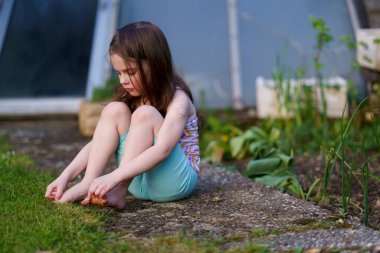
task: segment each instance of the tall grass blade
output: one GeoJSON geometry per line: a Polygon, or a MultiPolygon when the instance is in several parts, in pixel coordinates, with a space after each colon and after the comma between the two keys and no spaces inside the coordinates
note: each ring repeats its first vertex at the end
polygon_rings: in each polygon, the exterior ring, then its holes
{"type": "Polygon", "coordinates": [[[344,213],[347,213],[347,205],[348,207],[347,200],[347,193],[346,191],[348,186],[347,185],[352,183],[346,181],[346,175],[347,173],[345,169],[346,168],[344,162],[345,162],[344,157],[345,159],[344,152],[344,130],[343,132],[344,126],[344,114],[346,110],[347,106],[347,102],[344,106],[344,107],[341,119],[341,128],[342,134],[340,142],[341,143],[342,151],[341,159],[342,165],[341,171],[342,173],[342,188],[341,192],[342,196],[342,208],[344,213]]]}
{"type": "Polygon", "coordinates": [[[363,180],[363,186],[364,204],[364,222],[365,226],[368,226],[369,207],[369,205],[368,189],[369,183],[369,171],[368,164],[369,160],[367,158],[366,161],[362,167],[361,168],[363,176],[362,178],[363,180]]]}
{"type": "MultiPolygon", "coordinates": [[[[331,169],[326,168],[327,166],[325,163],[325,171],[323,189],[323,198],[327,197],[326,196],[327,191],[327,187],[329,183],[330,179],[335,167],[336,159],[337,161],[337,156],[336,156],[332,159],[331,169]]],[[[365,97],[359,104],[355,109],[348,122],[344,132],[343,133],[342,138],[344,139],[346,136],[351,125],[353,120],[361,107],[368,99],[368,97],[365,97]]],[[[338,146],[336,149],[336,153],[340,153],[342,146],[342,142],[339,142],[338,146]]],[[[327,162],[331,162],[331,161],[329,161],[327,162]]]]}
{"type": "Polygon", "coordinates": [[[312,184],[309,189],[306,196],[306,200],[308,201],[311,194],[314,188],[320,183],[321,179],[319,178],[317,178],[312,184]]]}

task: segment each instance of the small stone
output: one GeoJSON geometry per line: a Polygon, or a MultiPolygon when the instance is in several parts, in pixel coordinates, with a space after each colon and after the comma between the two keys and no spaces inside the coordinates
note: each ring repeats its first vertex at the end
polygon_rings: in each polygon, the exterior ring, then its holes
{"type": "Polygon", "coordinates": [[[380,246],[376,246],[376,248],[375,246],[372,252],[375,253],[380,253],[380,246]]]}
{"type": "Polygon", "coordinates": [[[376,201],[375,205],[376,207],[380,207],[380,199],[379,197],[376,201]]]}
{"type": "Polygon", "coordinates": [[[211,200],[214,202],[218,202],[221,201],[221,198],[219,197],[215,197],[211,200]]]}
{"type": "Polygon", "coordinates": [[[215,224],[219,222],[219,219],[215,218],[212,218],[211,223],[211,224],[215,224]]]}
{"type": "Polygon", "coordinates": [[[303,252],[306,253],[320,253],[321,251],[321,249],[319,248],[313,248],[309,249],[303,252]]]}

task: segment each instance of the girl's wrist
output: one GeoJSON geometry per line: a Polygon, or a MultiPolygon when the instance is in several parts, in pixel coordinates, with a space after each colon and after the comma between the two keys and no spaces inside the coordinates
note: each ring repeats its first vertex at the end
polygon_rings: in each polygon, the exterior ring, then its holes
{"type": "Polygon", "coordinates": [[[69,164],[66,168],[61,174],[61,175],[69,181],[73,180],[74,178],[80,174],[82,170],[75,165],[73,164],[69,164]]]}
{"type": "Polygon", "coordinates": [[[72,180],[71,176],[72,177],[71,173],[70,173],[67,171],[63,171],[59,177],[62,179],[66,180],[67,182],[72,180]]]}
{"type": "Polygon", "coordinates": [[[117,183],[118,184],[125,180],[124,177],[124,176],[121,169],[119,168],[115,169],[112,173],[113,173],[113,177],[116,179],[117,183]]]}

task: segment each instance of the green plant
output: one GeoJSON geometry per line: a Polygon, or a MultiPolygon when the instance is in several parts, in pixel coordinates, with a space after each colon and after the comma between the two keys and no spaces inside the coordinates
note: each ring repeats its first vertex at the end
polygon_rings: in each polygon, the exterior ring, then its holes
{"type": "MultiPolygon", "coordinates": [[[[346,163],[345,154],[343,151],[340,157],[341,161],[341,198],[342,202],[341,206],[341,210],[340,212],[342,216],[346,216],[348,213],[348,206],[350,202],[351,198],[351,186],[352,170],[351,168],[348,172],[346,169],[346,163]]],[[[342,150],[344,150],[345,144],[344,125],[344,112],[342,113],[341,122],[341,144],[342,150]]]]}
{"type": "MultiPolygon", "coordinates": [[[[327,199],[327,189],[332,172],[333,173],[337,159],[341,160],[341,202],[340,215],[345,216],[349,213],[348,209],[351,202],[351,191],[352,179],[355,179],[362,188],[364,197],[363,205],[364,207],[364,224],[368,226],[368,214],[369,210],[368,193],[369,178],[373,179],[378,182],[380,182],[380,178],[369,171],[369,162],[379,155],[377,154],[369,158],[365,151],[370,147],[366,147],[366,139],[369,136],[365,136],[361,140],[361,150],[364,155],[364,161],[360,162],[357,156],[358,151],[358,144],[355,143],[348,145],[347,144],[350,132],[349,131],[353,121],[359,110],[367,100],[365,97],[359,104],[346,124],[342,115],[341,122],[341,137],[335,148],[334,147],[328,148],[322,146],[322,150],[326,152],[326,159],[322,199],[327,199]],[[345,153],[351,153],[352,155],[348,158],[345,153]]],[[[373,126],[373,130],[378,150],[379,146],[377,140],[377,134],[379,123],[375,121],[373,126]]]]}
{"type": "Polygon", "coordinates": [[[320,94],[322,102],[322,117],[323,137],[324,141],[328,139],[327,111],[327,103],[325,95],[324,85],[322,81],[322,71],[323,65],[320,60],[321,55],[322,51],[326,46],[330,42],[334,39],[330,33],[330,28],[325,24],[324,19],[311,16],[309,19],[309,21],[317,32],[316,37],[316,51],[313,59],[315,71],[315,77],[320,94]]]}
{"type": "Polygon", "coordinates": [[[231,138],[238,135],[242,133],[240,129],[230,122],[220,119],[215,116],[209,115],[206,119],[204,129],[201,134],[200,143],[202,158],[204,162],[220,163],[223,161],[231,159],[231,152],[229,143],[231,138]]]}
{"type": "Polygon", "coordinates": [[[283,130],[285,140],[282,141],[282,148],[285,150],[293,149],[302,153],[307,148],[309,152],[316,152],[319,148],[322,139],[321,134],[321,124],[320,115],[316,106],[316,99],[313,91],[313,87],[305,83],[306,68],[299,68],[295,71],[293,80],[285,77],[284,68],[282,67],[276,67],[272,74],[275,81],[275,91],[278,103],[279,115],[285,114],[285,117],[278,118],[272,121],[272,126],[266,127],[268,128],[275,127],[283,130]],[[303,143],[308,143],[307,147],[303,146],[303,143]],[[302,146],[293,145],[298,143],[302,146]]]}
{"type": "MultiPolygon", "coordinates": [[[[349,77],[347,81],[348,87],[348,94],[349,108],[349,112],[352,112],[352,108],[356,108],[358,98],[359,94],[359,90],[355,87],[355,74],[359,71],[360,67],[356,57],[353,57],[351,64],[351,71],[349,77]]],[[[356,46],[355,41],[352,35],[346,35],[342,37],[341,36],[340,40],[346,47],[346,48],[352,52],[356,52],[356,46]]]]}
{"type": "MultiPolygon", "coordinates": [[[[315,187],[319,185],[321,181],[321,179],[319,178],[315,179],[314,181],[309,188],[308,192],[307,193],[305,198],[306,200],[310,200],[311,195],[315,187]]],[[[319,197],[319,190],[316,195],[318,200],[319,197]]]]}
{"type": "Polygon", "coordinates": [[[106,101],[110,99],[114,96],[116,88],[118,87],[119,83],[118,77],[113,77],[115,76],[108,78],[105,83],[104,86],[95,88],[93,91],[92,100],[92,102],[101,102],[106,101]]]}
{"type": "MultiPolygon", "coordinates": [[[[360,103],[350,118],[344,130],[342,129],[341,139],[340,140],[336,148],[327,148],[327,149],[323,146],[321,147],[323,151],[327,152],[327,157],[325,161],[324,181],[323,182],[323,193],[322,198],[326,200],[327,194],[327,189],[330,179],[331,176],[334,170],[337,158],[338,158],[337,154],[339,155],[341,151],[343,145],[353,120],[361,107],[367,99],[368,98],[364,98],[360,103]]],[[[342,125],[344,120],[342,116],[342,125]]]]}
{"type": "Polygon", "coordinates": [[[333,39],[330,33],[330,28],[327,26],[322,18],[309,17],[309,21],[316,31],[316,41],[315,52],[313,60],[316,85],[310,85],[304,81],[308,70],[304,67],[296,69],[291,77],[289,74],[291,69],[285,65],[277,58],[276,67],[272,72],[272,75],[275,82],[274,86],[278,108],[278,114],[283,116],[273,122],[275,127],[283,130],[287,141],[283,141],[283,149],[289,149],[293,148],[297,153],[301,153],[305,152],[312,153],[318,152],[321,145],[326,142],[331,142],[331,138],[330,123],[327,118],[327,104],[325,94],[325,89],[327,84],[323,83],[322,73],[323,65],[320,58],[323,50],[333,39]],[[318,102],[321,97],[322,111],[320,113],[318,102]],[[295,146],[294,143],[300,143],[300,146],[295,146]],[[302,143],[308,143],[306,146],[302,143]]]}
{"type": "Polygon", "coordinates": [[[246,176],[253,178],[258,182],[271,186],[279,187],[282,191],[290,190],[302,198],[304,197],[303,191],[299,183],[293,167],[293,159],[292,155],[286,154],[279,148],[277,144],[281,136],[281,131],[276,128],[272,128],[270,132],[266,133],[263,129],[253,126],[241,134],[231,139],[230,143],[232,156],[237,159],[242,159],[248,156],[251,158],[244,172],[246,176]]]}
{"type": "Polygon", "coordinates": [[[365,161],[363,165],[360,168],[362,175],[362,184],[364,199],[364,223],[367,227],[368,225],[369,207],[368,191],[369,181],[369,175],[370,175],[368,166],[369,160],[367,157],[366,153],[365,156],[365,161]]]}
{"type": "Polygon", "coordinates": [[[311,87],[305,84],[305,78],[307,70],[305,67],[299,67],[292,73],[291,69],[285,64],[281,62],[280,57],[277,57],[276,66],[272,71],[272,77],[274,81],[274,89],[276,96],[276,102],[278,115],[285,122],[286,132],[288,133],[291,128],[291,119],[294,118],[298,127],[302,125],[304,120],[308,118],[315,113],[315,103],[311,87]]]}
{"type": "Polygon", "coordinates": [[[270,153],[272,153],[272,148],[276,147],[276,143],[279,139],[281,134],[280,130],[276,128],[272,128],[269,134],[259,127],[253,126],[239,135],[231,139],[230,143],[232,156],[237,159],[241,159],[245,158],[249,155],[253,159],[267,156],[270,153]]]}

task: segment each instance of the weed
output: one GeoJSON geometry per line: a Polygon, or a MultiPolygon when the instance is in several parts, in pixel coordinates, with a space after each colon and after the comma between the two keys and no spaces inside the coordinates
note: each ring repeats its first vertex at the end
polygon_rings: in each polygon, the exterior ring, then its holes
{"type": "Polygon", "coordinates": [[[266,228],[258,227],[260,228],[256,228],[252,229],[252,233],[251,233],[254,238],[260,237],[270,234],[270,233],[266,228]]]}
{"type": "Polygon", "coordinates": [[[206,162],[219,163],[223,160],[227,160],[231,158],[230,153],[231,155],[229,141],[235,136],[239,135],[242,131],[237,127],[231,123],[221,120],[214,116],[210,115],[207,118],[204,131],[202,132],[200,145],[203,156],[203,161],[206,162]]]}

